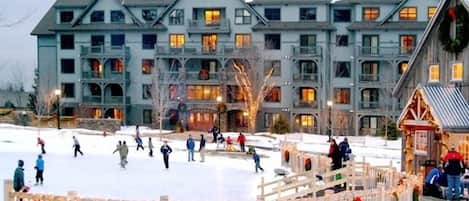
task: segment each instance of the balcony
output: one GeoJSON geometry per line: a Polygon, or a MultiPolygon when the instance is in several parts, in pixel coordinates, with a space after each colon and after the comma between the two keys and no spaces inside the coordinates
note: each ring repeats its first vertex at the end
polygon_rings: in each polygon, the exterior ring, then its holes
{"type": "Polygon", "coordinates": [[[83,96],[82,99],[84,103],[90,103],[101,104],[101,96],[83,96]]]}
{"type": "Polygon", "coordinates": [[[218,72],[207,72],[205,73],[201,71],[199,72],[187,72],[186,75],[186,80],[191,81],[209,81],[207,82],[214,81],[218,81],[220,76],[218,72]]]}
{"type": "Polygon", "coordinates": [[[299,100],[295,100],[293,104],[293,107],[296,108],[309,108],[318,109],[318,102],[316,101],[309,101],[299,100]]]}
{"type": "Polygon", "coordinates": [[[159,78],[159,80],[166,84],[180,83],[180,73],[178,72],[173,72],[167,71],[165,72],[161,72],[159,78]]]}
{"type": "Polygon", "coordinates": [[[360,104],[360,109],[380,109],[380,105],[378,101],[361,101],[360,104]]]}
{"type": "Polygon", "coordinates": [[[318,81],[318,74],[316,73],[295,73],[293,76],[293,80],[297,82],[300,81],[319,82],[318,81]]]}
{"type": "Polygon", "coordinates": [[[183,56],[188,57],[193,57],[198,58],[196,57],[206,58],[207,56],[212,57],[214,56],[219,57],[223,56],[226,57],[237,57],[244,56],[247,54],[249,54],[254,47],[240,48],[235,47],[232,43],[219,43],[216,47],[210,46],[202,46],[198,43],[187,43],[179,47],[170,47],[169,45],[161,46],[156,46],[156,57],[161,58],[174,58],[183,56]]]}
{"type": "Polygon", "coordinates": [[[210,21],[210,22],[203,20],[194,20],[188,19],[188,25],[187,32],[191,34],[192,33],[230,33],[230,21],[227,19],[222,19],[219,21],[210,21]]]}
{"type": "Polygon", "coordinates": [[[110,81],[123,81],[124,79],[127,81],[129,81],[130,75],[129,71],[124,73],[120,72],[105,72],[105,73],[94,71],[84,71],[86,72],[82,72],[82,79],[85,80],[91,80],[110,81]]]}
{"type": "Polygon", "coordinates": [[[379,80],[379,75],[377,74],[360,74],[359,77],[359,81],[362,82],[378,82],[379,80]]]}
{"type": "Polygon", "coordinates": [[[358,55],[361,57],[367,57],[384,58],[405,57],[410,57],[415,47],[405,47],[393,46],[385,47],[381,46],[373,47],[368,47],[358,46],[358,55]]]}
{"type": "Polygon", "coordinates": [[[122,58],[129,59],[130,57],[130,48],[127,46],[81,46],[81,49],[80,56],[84,58],[97,58],[101,57],[110,58],[122,58]]]}
{"type": "Polygon", "coordinates": [[[321,57],[322,55],[322,48],[319,46],[293,46],[292,49],[293,57],[298,58],[307,58],[311,59],[311,57],[321,57]]]}
{"type": "MultiPolygon", "coordinates": [[[[104,100],[105,104],[124,104],[124,98],[123,96],[105,96],[104,100]]],[[[130,104],[130,97],[126,97],[125,101],[127,102],[125,104],[130,104]]]]}

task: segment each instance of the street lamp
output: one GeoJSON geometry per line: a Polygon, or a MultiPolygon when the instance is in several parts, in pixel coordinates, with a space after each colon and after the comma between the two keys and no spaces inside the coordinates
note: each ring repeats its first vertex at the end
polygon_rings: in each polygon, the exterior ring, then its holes
{"type": "Polygon", "coordinates": [[[223,100],[221,96],[217,96],[216,100],[218,104],[217,113],[218,111],[218,128],[221,134],[221,112],[222,102],[223,100]]]}
{"type": "Polygon", "coordinates": [[[331,122],[332,110],[333,102],[330,100],[327,101],[328,111],[328,142],[331,142],[332,138],[332,120],[331,122]]]}
{"type": "MultiPolygon", "coordinates": [[[[249,113],[246,111],[244,111],[243,114],[244,118],[243,119],[243,126],[246,125],[248,125],[248,122],[247,124],[248,120],[248,118],[247,120],[249,113]]],[[[248,127],[249,129],[249,126],[248,127]]]]}
{"type": "Polygon", "coordinates": [[[60,89],[56,89],[54,92],[57,98],[57,129],[61,129],[60,122],[60,101],[61,91],[60,89]]]}

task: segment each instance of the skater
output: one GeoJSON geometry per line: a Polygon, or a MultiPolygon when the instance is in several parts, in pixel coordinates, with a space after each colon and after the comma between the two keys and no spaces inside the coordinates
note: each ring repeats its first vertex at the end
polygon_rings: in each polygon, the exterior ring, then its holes
{"type": "Polygon", "coordinates": [[[347,138],[343,138],[345,139],[339,144],[339,148],[342,158],[342,159],[344,162],[350,160],[350,158],[351,150],[349,145],[348,140],[347,138]]]}
{"type": "Polygon", "coordinates": [[[188,153],[188,162],[192,161],[196,161],[194,159],[194,153],[195,143],[190,134],[189,137],[186,142],[186,146],[188,153]]]}
{"type": "Polygon", "coordinates": [[[42,154],[46,154],[45,148],[45,144],[44,140],[39,137],[37,139],[37,145],[40,145],[41,147],[41,152],[42,154]]]}
{"type": "Polygon", "coordinates": [[[36,184],[34,185],[39,185],[39,181],[41,186],[42,184],[43,186],[43,181],[44,165],[44,161],[42,157],[42,155],[38,155],[38,157],[36,161],[36,167],[35,165],[36,173],[36,184]]]}
{"type": "MultiPolygon", "coordinates": [[[[27,192],[29,191],[29,187],[25,186],[24,177],[24,172],[23,165],[24,167],[24,162],[23,160],[19,160],[18,162],[18,166],[15,170],[13,180],[13,188],[15,192],[27,192]]],[[[19,201],[22,201],[22,199],[19,199],[19,201]]]]}
{"type": "Polygon", "coordinates": [[[76,137],[74,136],[72,137],[74,142],[73,148],[74,146],[74,157],[78,157],[77,156],[78,151],[83,157],[83,153],[80,148],[81,148],[80,145],[80,144],[76,137]]]}
{"type": "Polygon", "coordinates": [[[245,152],[245,146],[246,138],[240,131],[238,138],[237,137],[237,142],[238,142],[240,146],[240,150],[241,152],[245,152]]]}
{"type": "Polygon", "coordinates": [[[217,151],[219,149],[219,145],[222,144],[224,149],[225,147],[225,143],[224,145],[225,139],[221,133],[220,133],[216,136],[218,136],[217,143],[217,151]]]}
{"type": "Polygon", "coordinates": [[[204,136],[205,135],[201,134],[201,138],[200,143],[199,151],[201,159],[200,163],[201,162],[204,162],[205,160],[205,146],[206,140],[205,142],[204,136]]]}
{"type": "Polygon", "coordinates": [[[338,169],[342,167],[342,159],[341,154],[339,148],[339,147],[336,142],[335,139],[332,139],[332,140],[329,151],[328,158],[329,156],[332,160],[332,170],[334,170],[338,169]]]}
{"type": "Polygon", "coordinates": [[[144,149],[143,144],[143,140],[141,139],[139,135],[137,135],[135,139],[135,140],[137,144],[137,151],[138,151],[140,147],[143,151],[144,149]]]}
{"type": "Polygon", "coordinates": [[[150,151],[149,152],[149,156],[152,157],[153,157],[153,150],[154,146],[153,145],[152,140],[153,139],[149,138],[148,143],[148,147],[150,151]]]}
{"type": "Polygon", "coordinates": [[[233,141],[230,136],[228,136],[226,142],[226,151],[230,152],[235,151],[235,149],[233,145],[233,141]]]}
{"type": "MultiPolygon", "coordinates": [[[[127,167],[125,167],[128,162],[127,160],[128,152],[128,148],[126,144],[126,141],[123,141],[121,145],[116,148],[116,150],[114,150],[113,154],[118,151],[119,153],[120,159],[120,163],[121,167],[125,169],[127,167]]],[[[119,142],[120,144],[120,141],[119,142]]]]}
{"type": "Polygon", "coordinates": [[[444,158],[444,170],[447,174],[448,186],[446,196],[447,199],[459,199],[460,197],[460,190],[461,184],[460,177],[464,170],[463,158],[460,153],[456,151],[454,145],[453,145],[450,150],[444,158]],[[454,194],[453,196],[453,192],[454,190],[454,194]]]}
{"type": "Polygon", "coordinates": [[[256,173],[258,173],[258,169],[260,169],[263,173],[264,171],[264,170],[260,165],[260,157],[256,152],[254,149],[253,154],[253,159],[255,163],[255,169],[256,173]]]}
{"type": "Polygon", "coordinates": [[[172,149],[171,148],[167,143],[167,141],[164,141],[164,143],[161,147],[160,150],[163,155],[163,157],[166,170],[167,169],[169,168],[169,154],[172,153],[172,149]]]}
{"type": "Polygon", "coordinates": [[[211,132],[213,137],[212,143],[216,143],[218,138],[219,130],[216,126],[213,126],[211,130],[208,132],[211,132]]]}

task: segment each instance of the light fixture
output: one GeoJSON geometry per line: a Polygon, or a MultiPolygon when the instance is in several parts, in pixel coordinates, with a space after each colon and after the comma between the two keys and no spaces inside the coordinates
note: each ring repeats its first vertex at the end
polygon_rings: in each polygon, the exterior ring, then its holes
{"type": "Polygon", "coordinates": [[[327,101],[327,106],[332,107],[333,106],[333,102],[330,100],[327,101]]]}
{"type": "Polygon", "coordinates": [[[56,89],[55,88],[54,93],[56,96],[60,96],[61,94],[61,90],[60,89],[56,89]]]}
{"type": "Polygon", "coordinates": [[[222,103],[222,97],[221,96],[217,96],[216,101],[220,103],[221,101],[222,103]]]}

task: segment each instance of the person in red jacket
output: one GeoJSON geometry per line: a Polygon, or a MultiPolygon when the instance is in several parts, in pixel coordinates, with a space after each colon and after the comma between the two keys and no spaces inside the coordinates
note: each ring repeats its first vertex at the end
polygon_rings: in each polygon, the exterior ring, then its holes
{"type": "Polygon", "coordinates": [[[444,158],[444,169],[447,176],[448,185],[446,197],[450,199],[456,199],[460,198],[460,190],[461,184],[460,177],[464,170],[463,158],[461,154],[460,153],[456,151],[454,146],[452,146],[450,151],[448,151],[448,152],[444,158]],[[454,190],[454,194],[453,196],[453,192],[454,190]]]}
{"type": "Polygon", "coordinates": [[[241,152],[245,152],[245,146],[246,138],[240,131],[238,138],[237,139],[238,144],[239,142],[241,152]]]}
{"type": "Polygon", "coordinates": [[[37,145],[40,145],[41,147],[41,152],[42,154],[46,154],[45,148],[45,144],[44,140],[39,137],[37,139],[37,145]]]}
{"type": "Polygon", "coordinates": [[[226,149],[228,151],[235,151],[235,148],[233,146],[233,141],[230,136],[228,136],[226,142],[226,146],[227,144],[226,149]]]}

